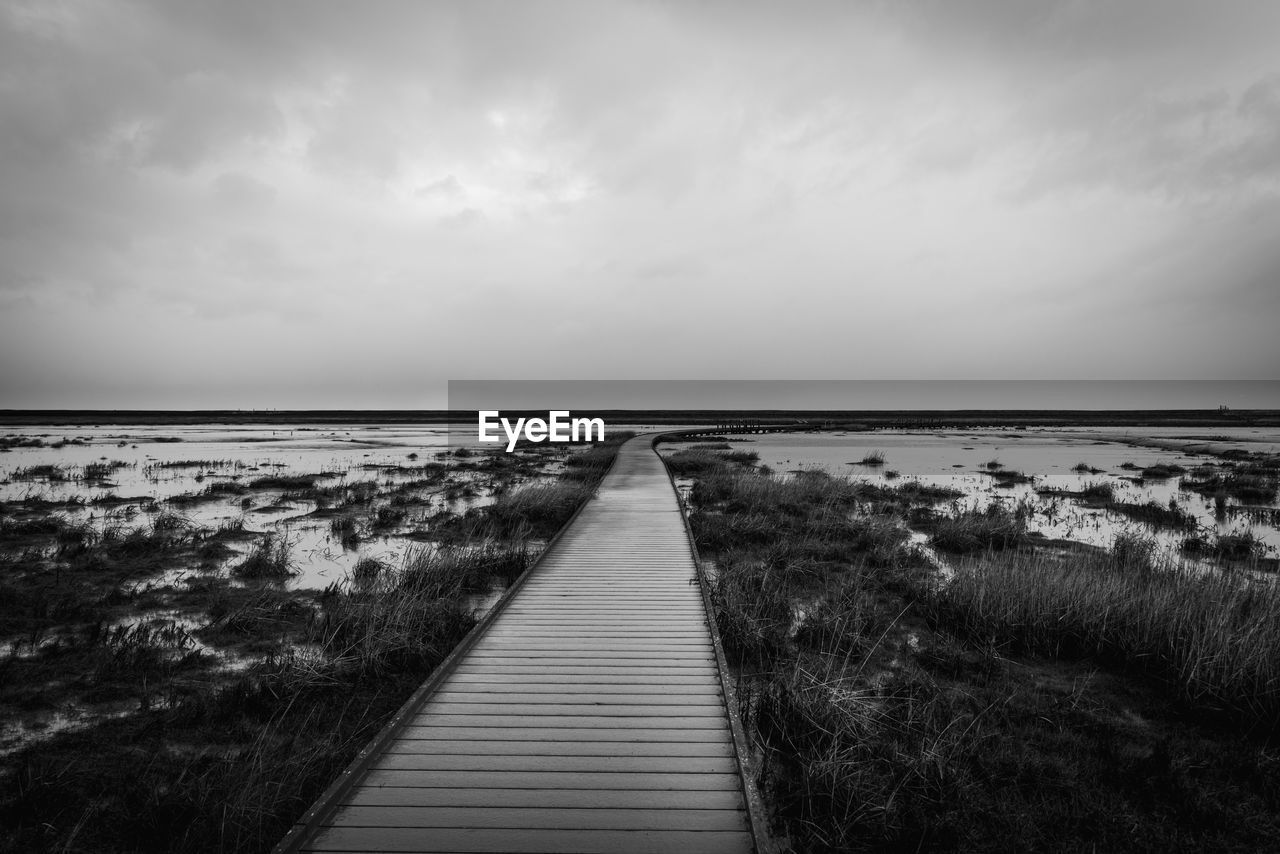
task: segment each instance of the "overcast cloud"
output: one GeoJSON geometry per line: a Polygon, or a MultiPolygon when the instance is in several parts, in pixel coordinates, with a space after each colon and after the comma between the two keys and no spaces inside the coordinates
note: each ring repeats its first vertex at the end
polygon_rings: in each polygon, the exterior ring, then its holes
{"type": "Polygon", "coordinates": [[[626,378],[989,379],[1274,379],[1280,352],[1280,3],[1204,2],[565,3],[67,2],[8,0],[0,13],[0,407],[413,407],[437,405],[444,379],[626,378]]]}

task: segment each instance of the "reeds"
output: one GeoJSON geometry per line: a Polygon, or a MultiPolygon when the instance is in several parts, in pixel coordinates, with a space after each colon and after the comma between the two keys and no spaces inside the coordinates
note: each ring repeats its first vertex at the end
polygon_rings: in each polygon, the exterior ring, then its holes
{"type": "Polygon", "coordinates": [[[1188,536],[1181,544],[1181,550],[1189,554],[1233,561],[1246,561],[1264,556],[1268,550],[1266,544],[1251,531],[1247,530],[1239,533],[1204,532],[1188,536]]]}
{"type": "Polygon", "coordinates": [[[1153,564],[1150,550],[1122,547],[1114,555],[1061,561],[1035,553],[1000,555],[960,566],[949,585],[919,590],[920,604],[932,620],[974,641],[997,643],[1008,650],[1062,657],[1091,656],[1172,679],[1187,702],[1204,708],[1230,711],[1271,734],[1280,726],[1280,592],[1273,586],[1224,572],[1201,572],[1167,562],[1153,564]]]}
{"type": "Polygon", "coordinates": [[[326,474],[305,474],[303,475],[271,475],[257,478],[249,482],[249,488],[256,489],[303,490],[313,488],[319,480],[333,475],[326,474]]]}
{"type": "Polygon", "coordinates": [[[1274,502],[1280,489],[1280,477],[1274,464],[1250,463],[1235,465],[1229,472],[1223,472],[1201,467],[1181,479],[1179,488],[1210,496],[1223,495],[1232,497],[1244,502],[1263,504],[1274,502]]]}
{"type": "Polygon", "coordinates": [[[594,492],[594,484],[580,481],[561,481],[528,485],[507,491],[498,496],[483,514],[483,525],[497,537],[505,539],[521,539],[528,537],[547,539],[554,535],[573,514],[594,492]]]}
{"type": "Polygon", "coordinates": [[[1196,517],[1179,506],[1172,498],[1166,506],[1154,500],[1143,503],[1112,502],[1105,505],[1109,509],[1157,528],[1167,528],[1179,530],[1193,530],[1197,524],[1196,517]]]}
{"type": "Polygon", "coordinates": [[[1170,463],[1158,462],[1150,466],[1144,467],[1141,471],[1143,479],[1162,480],[1166,480],[1178,475],[1185,473],[1187,469],[1181,465],[1170,463]]]}
{"type": "Polygon", "coordinates": [[[286,537],[275,534],[267,534],[254,545],[245,559],[231,568],[231,573],[238,578],[252,579],[283,580],[295,574],[292,564],[290,546],[286,537]]]}
{"type": "Polygon", "coordinates": [[[1108,504],[1115,501],[1116,496],[1114,483],[1110,481],[1091,481],[1083,486],[1078,495],[1086,501],[1097,503],[1108,504]]]}
{"type": "Polygon", "coordinates": [[[971,510],[938,519],[930,538],[932,545],[947,552],[959,554],[1006,549],[1016,546],[1024,540],[1026,532],[1026,518],[1021,509],[1011,510],[1000,503],[993,503],[980,510],[971,510]]]}
{"type": "Polygon", "coordinates": [[[422,550],[408,557],[398,569],[386,568],[351,592],[328,601],[316,635],[319,643],[333,659],[363,674],[383,674],[390,671],[427,672],[444,658],[462,636],[475,624],[475,616],[463,596],[474,577],[459,571],[459,560],[453,551],[422,550]]]}
{"type": "Polygon", "coordinates": [[[1110,554],[1096,556],[1025,550],[1027,505],[1001,505],[941,517],[927,507],[931,499],[810,472],[787,478],[754,474],[710,466],[694,482],[690,522],[704,555],[715,559],[711,595],[725,651],[738,668],[737,698],[758,754],[757,782],[796,851],[1078,850],[1088,838],[1108,850],[1126,850],[1138,838],[1154,850],[1245,850],[1263,843],[1277,826],[1274,803],[1248,780],[1276,780],[1254,746],[1194,730],[1175,716],[1142,706],[1136,719],[1129,668],[1171,680],[1188,706],[1208,715],[1244,721],[1273,736],[1280,695],[1280,594],[1241,575],[1202,574],[1170,567],[1149,536],[1118,536],[1110,554]],[[951,583],[917,564],[901,540],[903,515],[933,532],[934,544],[972,555],[951,583]],[[1091,677],[1069,684],[1069,679],[1096,666],[1116,670],[1125,689],[1092,689],[1091,677]],[[1000,653],[1027,656],[1007,664],[1000,653]]]}

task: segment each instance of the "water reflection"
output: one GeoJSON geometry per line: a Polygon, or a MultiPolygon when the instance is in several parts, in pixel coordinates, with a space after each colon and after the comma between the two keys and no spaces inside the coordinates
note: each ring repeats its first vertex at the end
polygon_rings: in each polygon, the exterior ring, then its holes
{"type": "MultiPolygon", "coordinates": [[[[1161,550],[1176,551],[1187,532],[1152,527],[1106,507],[1092,506],[1078,495],[1104,484],[1118,504],[1156,504],[1181,510],[1203,531],[1221,535],[1251,535],[1271,549],[1280,549],[1280,506],[1274,501],[1247,505],[1233,497],[1209,498],[1181,488],[1183,477],[1144,478],[1141,471],[1160,464],[1190,469],[1221,464],[1220,458],[1201,451],[1212,438],[1214,450],[1244,449],[1266,451],[1280,448],[1280,430],[1255,428],[1216,432],[1211,438],[1186,429],[1032,430],[822,432],[765,434],[729,439],[734,450],[749,450],[759,455],[759,464],[781,473],[815,468],[891,487],[910,480],[960,491],[963,497],[938,509],[950,513],[983,509],[993,503],[1027,509],[1028,531],[1046,537],[1108,548],[1119,534],[1135,531],[1155,538],[1161,550]],[[1151,447],[1147,441],[1155,437],[1164,447],[1151,447]]],[[[663,445],[663,453],[672,453],[685,445],[663,445]]]]}

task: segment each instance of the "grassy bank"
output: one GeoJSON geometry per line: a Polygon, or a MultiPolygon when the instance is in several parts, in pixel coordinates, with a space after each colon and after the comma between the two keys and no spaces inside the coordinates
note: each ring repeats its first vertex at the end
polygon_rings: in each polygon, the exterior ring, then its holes
{"type": "MultiPolygon", "coordinates": [[[[178,561],[197,561],[203,548],[244,532],[203,532],[160,521],[110,538],[24,518],[5,522],[11,545],[28,536],[42,537],[41,546],[7,551],[15,595],[0,607],[0,621],[33,637],[0,660],[0,701],[25,713],[50,715],[61,730],[9,755],[0,782],[0,850],[31,852],[256,852],[268,850],[476,623],[477,604],[511,582],[594,489],[625,437],[616,435],[609,443],[570,457],[557,481],[521,484],[508,474],[528,475],[529,467],[469,458],[462,466],[484,477],[494,503],[462,514],[440,513],[417,536],[432,539],[395,567],[362,559],[348,579],[320,591],[291,591],[278,583],[291,572],[291,556],[284,540],[265,536],[225,570],[190,577],[180,589],[154,589],[141,582],[178,561]],[[150,607],[181,607],[188,618],[160,630],[143,623],[119,624],[120,616],[150,607]],[[56,698],[73,696],[105,711],[93,720],[58,721],[56,698]],[[221,650],[235,650],[237,666],[228,671],[221,650]]],[[[336,534],[376,527],[386,494],[307,481],[272,483],[272,489],[329,490],[316,513],[331,516],[336,534]]],[[[443,484],[435,467],[423,476],[443,484]]]]}
{"type": "Polygon", "coordinates": [[[1164,565],[1138,542],[1121,541],[1112,552],[1046,546],[1027,535],[1018,507],[945,514],[934,505],[948,497],[907,485],[896,489],[813,473],[777,477],[720,459],[672,468],[692,477],[690,522],[701,553],[714,561],[713,600],[725,649],[737,671],[741,711],[759,751],[759,781],[779,833],[798,851],[897,850],[928,851],[1254,851],[1272,846],[1280,830],[1280,771],[1273,760],[1280,681],[1280,596],[1241,573],[1194,574],[1164,565]],[[921,539],[959,563],[949,581],[919,544],[921,539]]]}

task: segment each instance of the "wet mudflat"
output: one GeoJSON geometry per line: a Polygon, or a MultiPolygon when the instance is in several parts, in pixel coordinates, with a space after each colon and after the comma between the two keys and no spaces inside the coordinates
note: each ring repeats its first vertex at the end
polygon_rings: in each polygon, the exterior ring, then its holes
{"type": "Polygon", "coordinates": [[[662,451],[680,481],[692,529],[709,569],[721,639],[738,675],[738,699],[757,748],[754,771],[780,834],[795,850],[1042,851],[1247,851],[1272,849],[1280,832],[1280,777],[1273,757],[1280,731],[1280,601],[1273,548],[1278,475],[1271,437],[1151,440],[1149,436],[990,430],[958,433],[888,431],[715,437],[669,444],[662,451]]]}
{"type": "Polygon", "coordinates": [[[379,425],[348,429],[197,426],[23,429],[0,441],[0,749],[7,759],[0,783],[1,842],[25,850],[67,846],[67,850],[259,850],[270,845],[530,561],[591,490],[611,458],[612,446],[523,445],[513,454],[474,447],[436,427],[379,425]]]}
{"type": "Polygon", "coordinates": [[[1248,428],[1210,433],[1183,428],[1084,428],[1063,429],[1035,428],[974,431],[889,431],[760,435],[745,441],[726,436],[732,449],[757,455],[759,463],[781,473],[818,469],[883,487],[915,482],[959,493],[936,510],[951,517],[996,506],[1022,513],[1029,535],[1109,548],[1119,535],[1148,537],[1163,551],[1181,552],[1185,557],[1274,557],[1280,545],[1280,504],[1277,500],[1275,460],[1280,457],[1280,432],[1273,428],[1248,428]]]}

